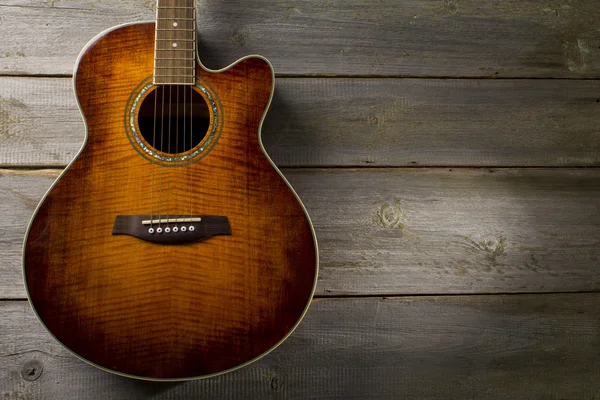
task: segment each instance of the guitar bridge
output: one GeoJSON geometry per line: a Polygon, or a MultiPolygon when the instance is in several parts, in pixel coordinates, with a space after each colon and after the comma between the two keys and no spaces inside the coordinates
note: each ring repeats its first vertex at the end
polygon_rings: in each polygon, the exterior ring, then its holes
{"type": "Polygon", "coordinates": [[[156,218],[156,216],[144,215],[118,215],[115,220],[112,233],[114,235],[127,235],[135,237],[145,241],[162,244],[179,244],[205,240],[213,236],[222,235],[232,235],[231,230],[227,216],[196,216],[172,215],[156,218]]]}

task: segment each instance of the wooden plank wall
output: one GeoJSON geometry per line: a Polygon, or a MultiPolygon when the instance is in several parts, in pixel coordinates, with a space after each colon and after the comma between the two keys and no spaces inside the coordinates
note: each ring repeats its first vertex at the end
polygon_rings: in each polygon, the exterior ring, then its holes
{"type": "Polygon", "coordinates": [[[160,384],[128,380],[99,371],[74,358],[43,330],[27,304],[20,271],[22,237],[34,207],[60,171],[75,155],[83,139],[83,125],[72,94],[70,77],[78,51],[98,32],[120,23],[153,19],[154,0],[0,0],[0,347],[0,399],[179,399],[202,398],[271,399],[505,399],[592,399],[600,397],[600,169],[600,8],[595,0],[528,0],[493,2],[481,0],[310,0],[198,1],[199,50],[205,65],[217,69],[246,54],[259,53],[271,59],[277,72],[276,95],[263,131],[266,148],[299,192],[314,220],[321,251],[321,272],[315,302],[297,332],[276,351],[251,366],[216,379],[178,384],[160,384]]]}

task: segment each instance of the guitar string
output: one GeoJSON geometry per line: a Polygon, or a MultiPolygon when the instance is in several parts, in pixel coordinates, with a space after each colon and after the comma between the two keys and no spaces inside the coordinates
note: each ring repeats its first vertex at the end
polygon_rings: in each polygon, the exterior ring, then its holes
{"type": "MultiPolygon", "coordinates": [[[[182,119],[183,131],[183,139],[182,150],[185,154],[186,150],[186,99],[187,91],[185,85],[183,88],[183,105],[182,109],[183,115],[182,119]]],[[[183,200],[184,200],[182,208],[182,214],[185,218],[185,195],[183,195],[183,200]]],[[[186,177],[184,173],[184,181],[186,177]]],[[[185,185],[185,180],[183,185],[184,187],[185,185]]]]}
{"type": "MultiPolygon", "coordinates": [[[[176,109],[176,117],[175,140],[175,148],[174,152],[176,153],[180,152],[178,147],[179,145],[179,89],[180,85],[177,85],[176,96],[177,100],[176,109]]],[[[174,210],[177,210],[178,198],[177,193],[175,193],[175,199],[174,201],[175,205],[174,210]]],[[[175,187],[178,187],[177,182],[178,184],[178,179],[177,179],[179,174],[176,173],[175,180],[175,187]]],[[[176,231],[178,231],[178,224],[176,219],[175,224],[176,231]]]]}
{"type": "MultiPolygon", "coordinates": [[[[179,84],[177,84],[175,93],[176,99],[175,98],[176,107],[174,132],[175,146],[173,151],[174,155],[178,153],[179,124],[179,84]]],[[[169,191],[167,195],[169,199],[171,196],[171,191],[175,191],[178,186],[178,181],[177,179],[178,175],[176,170],[175,172],[174,183],[173,187],[169,186],[169,191]]],[[[175,43],[180,41],[176,37],[176,29],[172,29],[172,42],[175,43]]],[[[177,193],[175,193],[174,204],[171,208],[171,210],[176,211],[177,209],[177,193]]],[[[173,232],[178,232],[178,224],[176,220],[175,220],[173,229],[172,227],[173,232]]],[[[177,16],[177,10],[173,10],[172,12],[174,16],[177,16]]],[[[169,181],[171,181],[171,171],[169,174],[169,181]]],[[[174,60],[173,63],[179,65],[179,63],[174,60]]],[[[178,70],[174,65],[172,70],[178,70]]],[[[171,144],[171,139],[169,142],[169,147],[171,144]]],[[[177,218],[176,215],[171,218],[177,218]]],[[[171,154],[171,151],[168,152],[171,154]]],[[[172,102],[171,105],[172,108],[172,102]]]]}
{"type": "MultiPolygon", "coordinates": [[[[190,151],[193,147],[193,102],[192,100],[194,92],[194,85],[191,85],[190,88],[190,151]]],[[[189,214],[191,218],[193,215],[192,186],[192,169],[191,167],[188,175],[189,177],[189,183],[188,187],[189,193],[189,200],[190,210],[189,214]]],[[[195,59],[194,61],[194,69],[195,67],[195,59]]],[[[195,70],[194,75],[195,77],[195,70]]]]}
{"type": "MultiPolygon", "coordinates": [[[[193,9],[192,13],[193,13],[192,21],[193,27],[194,48],[193,55],[193,69],[194,83],[190,88],[191,93],[189,98],[191,99],[194,92],[194,88],[196,80],[196,49],[197,45],[196,41],[197,39],[196,26],[196,22],[195,3],[194,1],[193,9]]],[[[190,169],[189,191],[190,191],[189,199],[190,207],[190,217],[194,216],[193,215],[193,198],[192,194],[193,184],[193,179],[192,170],[190,169]]],[[[193,102],[191,102],[190,107],[190,148],[194,147],[193,146],[193,102]]],[[[199,93],[196,94],[200,95],[199,93]]]]}
{"type": "MultiPolygon", "coordinates": [[[[154,94],[154,104],[153,127],[153,137],[152,144],[153,152],[157,151],[156,150],[156,130],[157,108],[157,99],[158,95],[159,85],[155,85],[154,94]]],[[[154,229],[153,221],[154,219],[154,190],[155,176],[154,174],[155,164],[154,160],[151,160],[152,164],[152,170],[151,175],[152,173],[151,194],[151,204],[150,229],[154,229]]]]}
{"type": "MultiPolygon", "coordinates": [[[[154,196],[155,174],[155,160],[151,160],[152,164],[151,169],[151,204],[150,227],[152,233],[154,230],[154,226],[153,222],[154,218],[154,196]]],[[[153,125],[153,135],[152,144],[153,152],[156,152],[156,133],[157,111],[157,101],[158,93],[160,85],[155,84],[154,93],[154,102],[153,125]]],[[[158,30],[159,2],[159,0],[157,0],[157,4],[156,15],[157,20],[155,28],[156,29],[155,38],[158,38],[159,33],[158,30]]],[[[154,45],[154,57],[156,60],[158,45],[158,41],[156,41],[154,45]]],[[[154,70],[154,74],[156,74],[156,62],[155,60],[154,70]]]]}
{"type": "MultiPolygon", "coordinates": [[[[168,113],[166,119],[168,136],[166,150],[166,152],[164,147],[162,151],[167,153],[167,157],[169,157],[171,152],[171,139],[172,117],[171,113],[172,109],[172,93],[173,83],[171,81],[168,85],[169,89],[169,96],[167,104],[168,113]]],[[[171,176],[170,168],[165,168],[166,178],[166,204],[164,214],[164,218],[166,221],[166,226],[163,231],[168,234],[171,230],[170,225],[170,204],[171,176]]],[[[174,19],[175,15],[173,14],[173,10],[166,9],[169,20],[174,19]]],[[[168,35],[170,40],[166,43],[173,43],[174,30],[172,28],[168,35]]],[[[175,60],[169,60],[169,74],[174,69],[175,60]]]]}
{"type": "MultiPolygon", "coordinates": [[[[164,217],[166,221],[166,226],[164,229],[165,234],[170,232],[169,213],[170,209],[169,198],[171,179],[171,172],[168,166],[165,172],[167,176],[166,181],[166,204],[164,213],[164,217]]],[[[169,90],[169,97],[167,105],[168,109],[168,116],[166,117],[167,129],[168,134],[166,150],[167,156],[170,156],[171,140],[171,120],[172,98],[172,89],[173,83],[168,84],[169,90]]],[[[169,72],[173,69],[174,60],[169,60],[169,72]]],[[[171,28],[171,31],[167,33],[170,34],[170,39],[169,43],[173,41],[173,31],[171,28]]],[[[167,17],[171,17],[168,15],[171,10],[166,9],[167,13],[167,17]]],[[[165,152],[165,148],[163,146],[162,151],[165,152]]]]}
{"type": "MultiPolygon", "coordinates": [[[[162,232],[161,216],[162,210],[162,167],[160,164],[158,165],[159,171],[158,206],[158,227],[156,230],[157,234],[162,232]]],[[[160,148],[162,152],[163,146],[163,142],[164,134],[163,136],[164,126],[164,84],[158,86],[156,92],[156,96],[159,97],[159,89],[162,89],[161,100],[160,127],[160,148]]],[[[157,10],[157,20],[156,24],[158,28],[159,9],[160,9],[159,3],[157,0],[157,7],[159,7],[157,10]]],[[[159,45],[158,42],[155,45],[157,49],[159,45]]],[[[154,151],[157,151],[156,147],[154,147],[154,151]]]]}
{"type": "MultiPolygon", "coordinates": [[[[162,191],[162,172],[163,168],[164,167],[160,166],[159,175],[159,200],[158,215],[159,233],[163,232],[162,231],[162,191]]],[[[162,85],[161,108],[161,152],[164,148],[164,115],[165,115],[164,111],[165,89],[165,85],[162,85]]]]}
{"type": "MultiPolygon", "coordinates": [[[[174,153],[178,155],[179,149],[179,101],[179,83],[176,86],[176,104],[175,127],[175,144],[174,153]]],[[[179,187],[178,182],[178,176],[180,176],[175,169],[175,182],[173,191],[175,191],[174,207],[172,209],[173,211],[177,211],[178,198],[177,193],[175,190],[179,187]]],[[[180,41],[176,33],[178,27],[174,27],[173,32],[172,30],[173,36],[172,42],[175,43],[180,41]]],[[[177,219],[177,212],[175,216],[174,215],[175,221],[173,231],[176,232],[179,230],[177,219]]],[[[175,8],[172,12],[175,17],[178,13],[175,8]]],[[[173,61],[173,64],[179,65],[180,61],[177,62],[173,61]]],[[[174,68],[175,72],[178,68],[174,68]]]]}
{"type": "MultiPolygon", "coordinates": [[[[171,172],[169,168],[166,172],[167,174],[167,178],[166,207],[166,220],[167,228],[165,229],[171,230],[170,225],[170,202],[171,180],[171,172]]],[[[172,89],[173,85],[171,84],[169,87],[169,106],[168,129],[168,137],[167,152],[170,156],[171,152],[171,138],[172,116],[171,112],[172,110],[172,89]]]]}

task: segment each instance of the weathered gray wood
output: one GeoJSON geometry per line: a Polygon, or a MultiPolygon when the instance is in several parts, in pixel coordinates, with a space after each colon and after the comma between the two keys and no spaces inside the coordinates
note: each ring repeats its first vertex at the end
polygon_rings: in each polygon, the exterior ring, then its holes
{"type": "MultiPolygon", "coordinates": [[[[532,0],[504,2],[441,0],[407,0],[400,3],[394,0],[367,2],[361,0],[331,1],[315,0],[307,1],[234,0],[225,2],[199,2],[198,23],[201,53],[206,64],[212,67],[222,66],[249,53],[263,54],[272,60],[280,74],[315,74],[512,77],[600,77],[600,53],[596,28],[600,20],[600,11],[595,0],[572,0],[566,3],[532,0]]],[[[0,36],[3,42],[0,58],[0,74],[70,74],[77,55],[86,42],[103,30],[119,23],[154,19],[154,0],[107,0],[92,2],[80,0],[10,0],[1,3],[0,36]]]]}
{"type": "MultiPolygon", "coordinates": [[[[585,166],[600,165],[600,102],[600,81],[578,80],[521,80],[348,79],[281,78],[277,80],[275,99],[263,130],[264,144],[276,163],[282,166],[474,166],[585,166]]],[[[49,79],[0,77],[0,166],[63,166],[73,158],[83,141],[84,128],[71,87],[71,80],[66,78],[49,79]]]]}
{"type": "Polygon", "coordinates": [[[598,353],[600,349],[600,294],[544,295],[434,297],[382,299],[321,300],[314,303],[299,328],[285,343],[257,363],[227,375],[207,380],[174,384],[143,382],[115,376],[96,369],[74,358],[48,335],[35,318],[26,302],[0,302],[0,394],[4,398],[65,399],[224,399],[465,399],[592,399],[600,390],[598,353]],[[36,381],[26,381],[22,376],[37,375],[42,371],[36,381]]]}
{"type": "Polygon", "coordinates": [[[21,298],[25,296],[21,266],[22,244],[26,228],[33,213],[38,203],[57,175],[56,171],[38,171],[32,172],[0,171],[0,216],[3,221],[0,225],[0,274],[2,278],[0,282],[0,299],[13,298],[21,298]]]}
{"type": "MultiPolygon", "coordinates": [[[[341,295],[535,292],[600,290],[600,270],[597,265],[600,254],[600,169],[513,169],[499,170],[477,169],[444,170],[440,169],[289,169],[284,171],[306,204],[315,225],[320,248],[321,267],[317,295],[341,295]]],[[[0,276],[0,298],[23,298],[20,259],[22,236],[35,204],[52,182],[55,172],[19,171],[0,171],[0,214],[4,220],[0,227],[0,276]]]]}
{"type": "Polygon", "coordinates": [[[75,155],[83,143],[85,132],[85,128],[73,94],[71,79],[21,78],[0,78],[0,139],[2,143],[0,150],[0,165],[15,166],[66,165],[75,155]]]}

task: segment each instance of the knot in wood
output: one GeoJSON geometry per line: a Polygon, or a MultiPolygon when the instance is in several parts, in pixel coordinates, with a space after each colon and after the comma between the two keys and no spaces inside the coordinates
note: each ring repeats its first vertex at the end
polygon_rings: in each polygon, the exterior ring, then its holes
{"type": "Polygon", "coordinates": [[[505,254],[505,246],[506,240],[503,236],[497,237],[490,236],[492,237],[486,237],[481,240],[477,241],[471,238],[471,241],[476,248],[487,253],[488,256],[494,259],[498,256],[505,254]]]}
{"type": "Polygon", "coordinates": [[[450,0],[446,0],[444,6],[445,9],[448,14],[456,14],[458,10],[458,4],[454,1],[450,0]]]}
{"type": "Polygon", "coordinates": [[[30,360],[23,365],[21,369],[21,376],[27,381],[34,381],[38,379],[41,375],[43,370],[43,365],[40,361],[36,360],[30,360]]]}
{"type": "Polygon", "coordinates": [[[487,251],[494,254],[500,254],[504,252],[504,238],[499,238],[492,237],[485,239],[482,243],[482,247],[487,251]]]}
{"type": "Polygon", "coordinates": [[[276,375],[272,377],[270,384],[271,389],[274,391],[278,392],[282,390],[283,388],[283,380],[280,376],[276,375]]]}
{"type": "Polygon", "coordinates": [[[377,223],[382,226],[388,228],[403,228],[402,220],[404,216],[402,212],[398,203],[392,204],[387,203],[383,205],[377,213],[377,223]]]}

